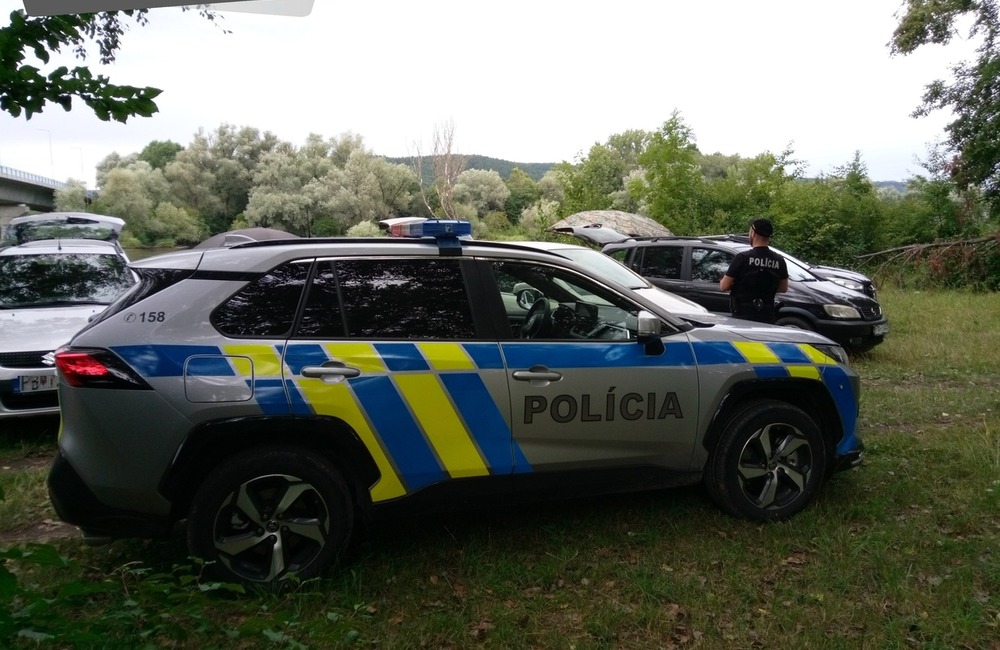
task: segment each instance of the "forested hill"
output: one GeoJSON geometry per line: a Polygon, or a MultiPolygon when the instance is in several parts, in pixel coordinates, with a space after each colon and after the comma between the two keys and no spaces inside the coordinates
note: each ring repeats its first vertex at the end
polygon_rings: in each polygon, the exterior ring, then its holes
{"type": "MultiPolygon", "coordinates": [[[[513,169],[518,168],[537,182],[548,171],[557,163],[520,163],[483,156],[475,155],[466,156],[465,169],[490,170],[496,171],[503,179],[507,179],[513,169]]],[[[391,163],[412,166],[412,157],[406,157],[392,158],[387,156],[386,160],[391,163]]],[[[428,184],[430,180],[431,165],[426,163],[423,167],[423,173],[428,184]]]]}
{"type": "MultiPolygon", "coordinates": [[[[534,180],[539,181],[545,173],[558,163],[521,163],[477,155],[469,155],[463,169],[494,170],[506,181],[513,169],[517,168],[524,172],[534,180]]],[[[889,187],[894,188],[902,194],[906,192],[907,183],[903,181],[872,181],[879,188],[889,187]]],[[[412,157],[387,157],[386,160],[394,164],[404,164],[412,167],[412,157]]],[[[432,169],[431,164],[423,165],[424,182],[429,186],[432,182],[432,169]]]]}

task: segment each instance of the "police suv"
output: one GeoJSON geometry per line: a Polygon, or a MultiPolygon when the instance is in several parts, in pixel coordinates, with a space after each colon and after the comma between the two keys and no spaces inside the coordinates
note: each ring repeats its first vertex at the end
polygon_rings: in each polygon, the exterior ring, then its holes
{"type": "Polygon", "coordinates": [[[409,238],[271,240],[163,255],[130,264],[142,280],[56,353],[62,414],[59,449],[47,482],[57,514],[91,538],[158,537],[185,519],[188,544],[221,578],[252,583],[311,577],[336,561],[361,523],[398,508],[516,494],[538,497],[703,483],[717,505],[736,516],[761,521],[785,519],[807,506],[833,472],[860,464],[864,453],[857,432],[859,380],[841,347],[812,332],[671,312],[653,295],[627,286],[631,271],[598,252],[573,245],[471,241],[465,222],[427,221],[401,226],[409,238]]]}

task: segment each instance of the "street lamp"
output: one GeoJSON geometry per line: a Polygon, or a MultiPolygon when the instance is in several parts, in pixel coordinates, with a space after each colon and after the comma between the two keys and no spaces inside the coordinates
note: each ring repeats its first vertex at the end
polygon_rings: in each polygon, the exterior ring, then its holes
{"type": "Polygon", "coordinates": [[[51,130],[47,129],[36,128],[35,130],[46,132],[48,135],[49,146],[50,156],[50,166],[54,166],[54,160],[52,143],[52,139],[51,130]]]}
{"type": "Polygon", "coordinates": [[[85,174],[84,165],[84,160],[82,147],[69,147],[70,149],[74,149],[78,151],[80,155],[80,159],[81,181],[86,181],[81,177],[85,174]]]}

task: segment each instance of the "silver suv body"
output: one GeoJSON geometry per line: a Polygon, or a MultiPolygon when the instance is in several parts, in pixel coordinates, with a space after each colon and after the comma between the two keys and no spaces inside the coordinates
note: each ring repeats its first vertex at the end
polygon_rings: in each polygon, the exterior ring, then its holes
{"type": "MultiPolygon", "coordinates": [[[[141,281],[57,353],[63,414],[59,451],[48,480],[58,515],[93,537],[158,536],[185,519],[189,546],[224,578],[257,583],[313,575],[337,560],[361,522],[394,510],[452,503],[485,503],[488,496],[580,494],[703,482],[713,500],[733,515],[764,521],[787,518],[808,505],[832,472],[859,464],[863,454],[857,431],[859,381],[839,346],[818,335],[800,330],[687,320],[643,295],[546,244],[479,242],[446,235],[434,239],[304,239],[171,254],[135,262],[141,281]]],[[[456,222],[426,223],[450,231],[456,222]]]]}

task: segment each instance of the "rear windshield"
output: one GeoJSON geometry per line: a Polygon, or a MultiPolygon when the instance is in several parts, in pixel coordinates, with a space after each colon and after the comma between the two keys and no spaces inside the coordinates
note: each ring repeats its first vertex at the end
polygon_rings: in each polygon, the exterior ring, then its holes
{"type": "Polygon", "coordinates": [[[120,294],[135,282],[123,259],[115,255],[70,253],[0,256],[0,306],[4,308],[66,304],[89,303],[109,304],[120,294]]]}
{"type": "Polygon", "coordinates": [[[11,243],[22,244],[33,241],[52,239],[82,239],[112,241],[117,239],[118,234],[115,228],[110,224],[83,217],[63,217],[58,219],[33,218],[24,222],[12,224],[4,235],[4,239],[11,243]]]}

